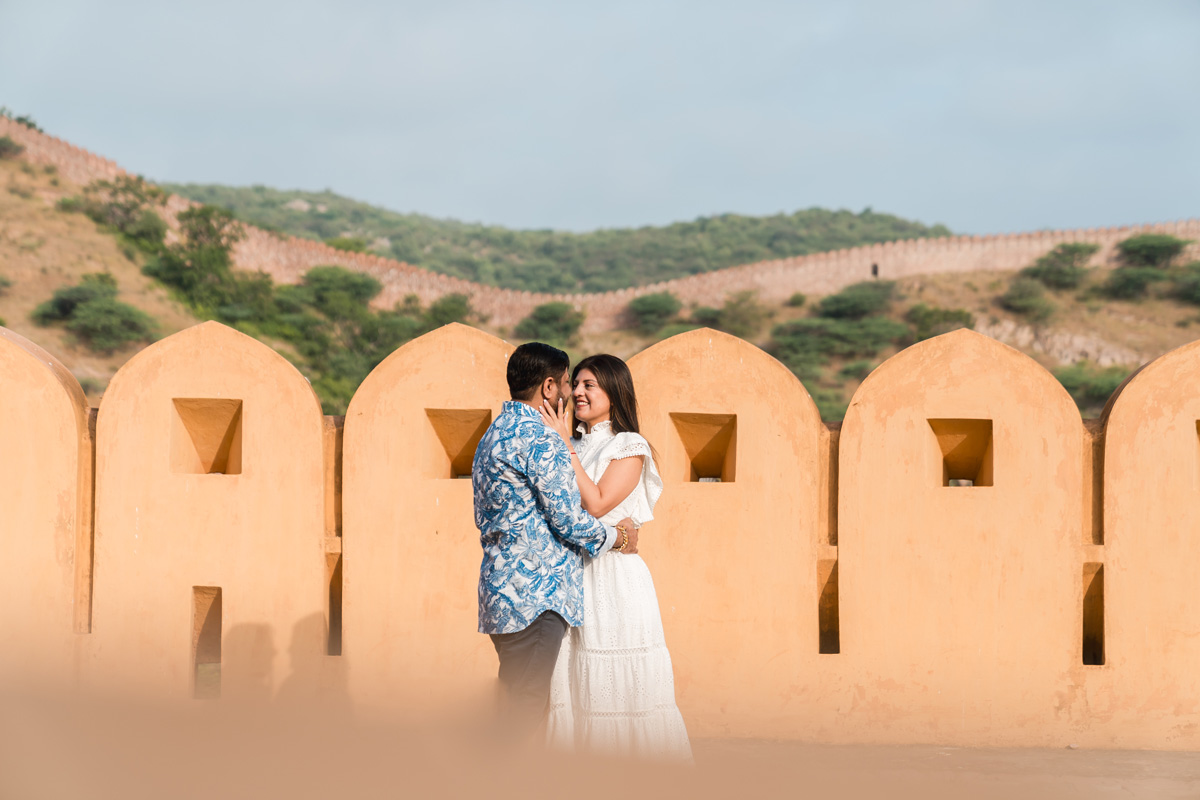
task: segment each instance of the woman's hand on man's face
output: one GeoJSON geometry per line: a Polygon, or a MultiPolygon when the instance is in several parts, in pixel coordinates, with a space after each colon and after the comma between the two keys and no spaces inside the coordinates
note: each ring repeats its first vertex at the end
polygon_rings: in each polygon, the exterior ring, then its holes
{"type": "Polygon", "coordinates": [[[569,445],[571,437],[569,428],[570,416],[566,409],[565,401],[560,399],[556,405],[552,405],[549,400],[544,399],[539,412],[547,426],[559,433],[569,445]]]}

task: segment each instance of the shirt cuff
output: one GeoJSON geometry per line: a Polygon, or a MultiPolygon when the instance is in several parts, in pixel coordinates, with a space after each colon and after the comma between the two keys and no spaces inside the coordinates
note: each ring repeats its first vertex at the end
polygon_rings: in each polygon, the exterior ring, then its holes
{"type": "Polygon", "coordinates": [[[616,543],[618,537],[618,533],[615,527],[601,523],[605,529],[606,535],[606,541],[596,554],[597,558],[607,553],[616,543]]]}

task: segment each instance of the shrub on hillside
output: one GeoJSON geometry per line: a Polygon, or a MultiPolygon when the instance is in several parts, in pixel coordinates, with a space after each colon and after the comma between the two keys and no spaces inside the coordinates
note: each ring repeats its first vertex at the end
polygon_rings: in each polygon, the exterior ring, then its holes
{"type": "Polygon", "coordinates": [[[1016,278],[999,300],[1001,306],[1033,322],[1043,322],[1049,319],[1055,309],[1055,305],[1045,295],[1045,289],[1040,282],[1031,278],[1016,278]]]}
{"type": "Polygon", "coordinates": [[[662,292],[640,296],[633,299],[628,306],[628,310],[635,322],[637,330],[644,335],[652,335],[673,320],[682,307],[682,303],[671,292],[662,292]]]}
{"type": "Polygon", "coordinates": [[[145,250],[153,251],[163,245],[168,227],[166,222],[155,212],[148,209],[142,211],[122,232],[145,250]]]}
{"type": "Polygon", "coordinates": [[[118,289],[114,278],[109,273],[92,273],[83,275],[78,285],[57,289],[51,299],[39,305],[31,316],[39,324],[65,323],[67,329],[94,351],[108,353],[133,342],[153,340],[154,320],[139,309],[116,300],[118,289]]]}
{"type": "Polygon", "coordinates": [[[272,278],[264,271],[233,273],[228,284],[222,289],[220,303],[212,312],[214,317],[231,325],[240,322],[265,322],[274,316],[277,312],[272,278]]]}
{"type": "Polygon", "coordinates": [[[6,276],[0,275],[0,295],[5,294],[7,290],[11,287],[13,283],[11,279],[6,276]]]}
{"type": "Polygon", "coordinates": [[[743,291],[731,295],[723,304],[720,315],[720,330],[745,339],[756,335],[766,320],[771,316],[771,312],[758,302],[756,293],[752,291],[743,291]]]}
{"type": "Polygon", "coordinates": [[[839,370],[838,375],[844,379],[861,381],[865,379],[875,367],[874,361],[868,359],[852,361],[846,364],[839,370]]]}
{"type": "Polygon", "coordinates": [[[1172,260],[1181,253],[1190,240],[1179,239],[1166,234],[1148,233],[1129,237],[1116,245],[1121,261],[1129,267],[1167,268],[1172,260]]]}
{"type": "Polygon", "coordinates": [[[353,237],[339,236],[325,239],[325,244],[336,249],[352,252],[366,253],[369,244],[366,239],[358,237],[353,237]]]}
{"type": "Polygon", "coordinates": [[[85,188],[82,197],[62,198],[58,203],[59,210],[83,213],[97,223],[115,230],[134,242],[138,247],[149,252],[157,252],[164,242],[167,225],[153,209],[165,203],[166,193],[139,177],[124,175],[110,181],[94,181],[85,188]]]}
{"type": "Polygon", "coordinates": [[[355,317],[365,309],[368,303],[382,291],[382,284],[373,276],[334,265],[313,267],[304,276],[301,284],[308,292],[309,304],[331,319],[346,319],[355,317]]]}
{"type": "Polygon", "coordinates": [[[135,342],[149,341],[153,339],[153,319],[141,310],[112,298],[100,298],[78,305],[65,327],[96,352],[108,353],[135,342]]]}
{"type": "Polygon", "coordinates": [[[965,309],[945,309],[918,304],[909,309],[904,318],[913,326],[916,341],[922,341],[947,332],[961,328],[974,328],[975,322],[974,316],[965,309]]]}
{"type": "Polygon", "coordinates": [[[742,291],[728,296],[721,309],[704,306],[693,309],[690,315],[690,322],[697,327],[708,327],[726,332],[742,338],[749,338],[758,333],[764,323],[771,315],[771,311],[758,302],[756,293],[752,291],[742,291]]]}
{"type": "Polygon", "coordinates": [[[57,289],[50,300],[38,305],[32,313],[33,320],[41,325],[48,325],[57,322],[64,322],[70,320],[81,305],[98,300],[109,300],[115,298],[118,292],[116,281],[110,273],[91,273],[83,275],[78,285],[57,289]]]}
{"type": "Polygon", "coordinates": [[[786,303],[787,307],[800,308],[804,306],[807,300],[807,296],[803,293],[797,292],[790,296],[786,303]]]}
{"type": "Polygon", "coordinates": [[[18,143],[10,137],[6,136],[0,136],[0,159],[12,159],[17,157],[25,150],[24,146],[18,143]]]}
{"type": "Polygon", "coordinates": [[[561,344],[571,343],[585,319],[583,312],[576,310],[571,304],[564,302],[550,302],[538,306],[516,326],[515,333],[520,337],[527,340],[537,340],[561,344]]]}
{"type": "Polygon", "coordinates": [[[433,302],[423,316],[427,328],[431,330],[452,323],[468,323],[476,317],[476,313],[471,304],[468,296],[460,293],[454,293],[442,297],[433,302]]]}
{"type": "Polygon", "coordinates": [[[1047,254],[1037,259],[1033,265],[1022,270],[1020,274],[1025,277],[1036,279],[1049,288],[1060,290],[1077,288],[1082,282],[1088,271],[1086,265],[1088,261],[1099,249],[1099,245],[1091,243],[1065,243],[1057,246],[1047,254]]]}
{"type": "Polygon", "coordinates": [[[850,285],[839,292],[822,298],[818,304],[817,313],[822,317],[840,319],[859,319],[885,311],[890,304],[895,290],[895,283],[890,281],[867,281],[850,285]]]}
{"type": "Polygon", "coordinates": [[[707,327],[715,329],[720,329],[721,325],[721,310],[706,306],[700,306],[693,309],[690,314],[690,320],[695,326],[702,327],[707,327]]]}
{"type": "Polygon", "coordinates": [[[1085,361],[1054,370],[1055,376],[1076,402],[1082,412],[1099,411],[1107,402],[1110,397],[1131,372],[1130,368],[1119,366],[1101,368],[1085,361]]]}
{"type": "Polygon", "coordinates": [[[841,389],[828,387],[817,386],[810,390],[810,394],[823,421],[828,422],[834,422],[841,421],[844,417],[848,406],[848,402],[841,389]]]}
{"type": "Polygon", "coordinates": [[[1200,305],[1200,262],[1192,262],[1181,269],[1179,273],[1172,277],[1172,296],[1181,301],[1194,305],[1200,305]]]}
{"type": "Polygon", "coordinates": [[[898,322],[881,317],[871,317],[860,320],[813,318],[796,320],[776,326],[772,332],[772,338],[766,350],[798,373],[808,365],[828,363],[832,358],[871,358],[887,347],[907,341],[910,335],[908,327],[898,322]]]}
{"type": "Polygon", "coordinates": [[[1146,296],[1150,284],[1164,280],[1166,276],[1162,270],[1151,267],[1122,267],[1112,271],[1106,281],[1101,287],[1101,292],[1111,298],[1122,300],[1136,300],[1146,296]]]}
{"type": "Polygon", "coordinates": [[[657,332],[657,337],[660,341],[671,337],[697,329],[703,326],[689,322],[676,322],[665,326],[657,332]]]}

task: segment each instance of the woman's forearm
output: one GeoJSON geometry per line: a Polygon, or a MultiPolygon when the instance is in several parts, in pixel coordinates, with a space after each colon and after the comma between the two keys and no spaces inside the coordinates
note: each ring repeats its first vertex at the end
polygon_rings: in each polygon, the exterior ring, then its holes
{"type": "Polygon", "coordinates": [[[601,505],[601,493],[598,486],[591,480],[582,466],[581,461],[576,454],[571,459],[575,473],[583,507],[594,516],[601,516],[594,511],[601,505]]]}
{"type": "Polygon", "coordinates": [[[617,460],[610,463],[598,483],[592,481],[584,471],[577,457],[573,457],[573,465],[575,469],[583,507],[594,517],[599,518],[607,514],[615,508],[632,492],[640,478],[643,459],[640,455],[617,460]]]}

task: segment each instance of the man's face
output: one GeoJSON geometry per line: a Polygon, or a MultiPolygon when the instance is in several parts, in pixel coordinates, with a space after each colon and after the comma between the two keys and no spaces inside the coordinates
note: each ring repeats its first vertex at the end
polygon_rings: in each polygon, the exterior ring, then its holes
{"type": "Polygon", "coordinates": [[[552,404],[557,405],[561,398],[564,409],[568,409],[571,397],[570,374],[568,369],[563,374],[558,381],[557,387],[558,395],[550,398],[552,404]]]}

